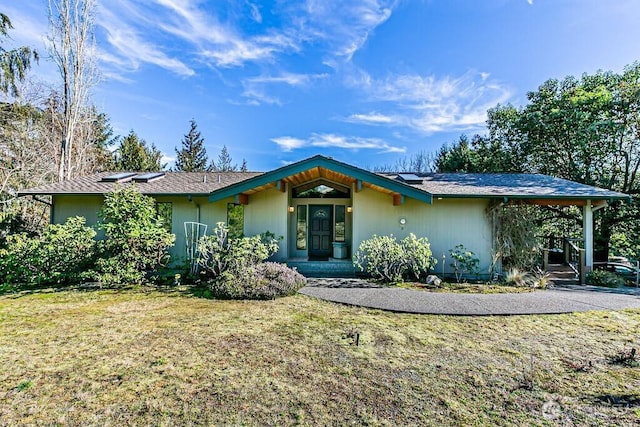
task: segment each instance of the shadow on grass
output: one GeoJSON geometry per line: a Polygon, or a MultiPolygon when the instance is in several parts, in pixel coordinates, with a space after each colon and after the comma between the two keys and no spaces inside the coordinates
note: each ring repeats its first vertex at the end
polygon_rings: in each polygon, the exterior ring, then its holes
{"type": "Polygon", "coordinates": [[[597,404],[604,404],[609,406],[622,407],[640,407],[640,395],[626,394],[603,394],[599,395],[592,396],[589,400],[597,404]]]}

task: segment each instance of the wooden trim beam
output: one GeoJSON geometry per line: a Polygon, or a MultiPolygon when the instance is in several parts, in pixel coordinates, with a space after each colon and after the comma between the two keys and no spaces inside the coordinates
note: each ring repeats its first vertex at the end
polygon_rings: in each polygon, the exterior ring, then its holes
{"type": "Polygon", "coordinates": [[[404,204],[405,200],[405,196],[400,194],[394,194],[393,197],[393,204],[394,206],[398,206],[404,204]]]}
{"type": "Polygon", "coordinates": [[[244,205],[248,205],[249,201],[249,196],[241,193],[235,196],[235,203],[237,204],[244,205]]]}
{"type": "MultiPolygon", "coordinates": [[[[583,199],[536,199],[521,199],[521,201],[527,204],[549,206],[585,206],[588,201],[583,199]]],[[[520,200],[513,200],[514,204],[520,202],[520,200]]]]}
{"type": "Polygon", "coordinates": [[[278,180],[276,183],[276,188],[281,192],[286,192],[286,182],[283,180],[278,180]]]}

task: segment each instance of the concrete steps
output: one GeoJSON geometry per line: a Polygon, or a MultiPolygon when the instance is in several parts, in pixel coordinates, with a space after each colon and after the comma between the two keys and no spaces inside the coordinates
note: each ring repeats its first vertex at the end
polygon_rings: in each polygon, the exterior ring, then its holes
{"type": "Polygon", "coordinates": [[[328,261],[309,261],[305,259],[296,259],[286,261],[286,265],[292,268],[296,268],[298,272],[306,277],[321,278],[351,278],[355,277],[356,270],[350,260],[339,260],[330,258],[328,261]]]}

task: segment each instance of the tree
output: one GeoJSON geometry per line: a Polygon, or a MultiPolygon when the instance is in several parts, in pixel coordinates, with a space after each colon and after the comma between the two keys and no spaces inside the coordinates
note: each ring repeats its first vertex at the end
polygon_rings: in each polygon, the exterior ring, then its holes
{"type": "Polygon", "coordinates": [[[122,139],[119,146],[114,153],[114,165],[116,171],[143,171],[154,172],[159,171],[165,168],[167,164],[161,164],[162,154],[152,143],[149,147],[146,142],[138,137],[133,130],[127,136],[122,139]]]}
{"type": "MultiPolygon", "coordinates": [[[[25,77],[25,72],[30,68],[32,59],[38,61],[38,56],[37,52],[28,47],[22,47],[11,50],[5,50],[0,44],[0,92],[7,94],[9,93],[14,96],[18,95],[17,81],[23,81],[25,77]]],[[[0,39],[8,36],[8,31],[13,28],[11,21],[7,15],[0,13],[0,39]]]]}
{"type": "Polygon", "coordinates": [[[190,122],[190,128],[189,132],[182,141],[182,146],[181,150],[175,149],[177,157],[176,159],[175,170],[189,172],[200,172],[209,170],[211,166],[207,167],[208,158],[204,144],[204,140],[201,136],[201,134],[197,129],[197,125],[193,118],[190,122]]]}
{"type": "MultiPolygon", "coordinates": [[[[640,212],[640,63],[635,63],[625,68],[622,74],[600,71],[592,75],[584,74],[580,79],[570,76],[562,80],[549,79],[536,90],[528,93],[528,104],[521,108],[499,106],[489,111],[489,135],[473,141],[471,145],[461,143],[453,149],[446,148],[438,155],[439,169],[449,171],[458,170],[479,172],[490,171],[541,173],[628,194],[634,199],[630,205],[620,201],[613,202],[606,208],[598,211],[595,223],[596,259],[606,259],[612,239],[630,253],[637,253],[640,246],[640,237],[637,222],[640,212]]],[[[581,226],[580,211],[548,207],[539,219],[570,221],[577,227],[581,226]]]]}
{"type": "Polygon", "coordinates": [[[419,173],[432,172],[434,169],[435,158],[433,153],[424,151],[422,151],[397,160],[394,164],[387,164],[373,167],[371,171],[378,172],[408,172],[419,173]]]}
{"type": "Polygon", "coordinates": [[[234,172],[239,170],[242,172],[247,172],[247,164],[244,158],[240,169],[237,164],[233,164],[232,159],[225,144],[220,153],[216,162],[211,161],[210,169],[211,171],[220,172],[227,172],[229,171],[234,172]]]}
{"type": "Polygon", "coordinates": [[[99,249],[100,257],[96,264],[98,274],[101,282],[111,285],[128,284],[140,284],[149,279],[147,274],[165,265],[169,260],[168,249],[175,243],[175,235],[166,230],[157,215],[154,199],[141,193],[133,186],[119,188],[112,192],[105,195],[105,200],[99,215],[100,219],[99,228],[105,232],[105,239],[99,242],[99,249]]]}
{"type": "Polygon", "coordinates": [[[49,13],[50,33],[48,37],[50,44],[51,55],[59,70],[62,82],[62,89],[60,95],[60,102],[62,109],[61,125],[62,131],[62,137],[59,155],[58,176],[59,181],[71,179],[73,172],[72,166],[73,148],[77,135],[78,128],[83,121],[92,120],[91,115],[87,113],[90,88],[96,83],[97,79],[93,26],[95,0],[49,0],[49,13]]]}

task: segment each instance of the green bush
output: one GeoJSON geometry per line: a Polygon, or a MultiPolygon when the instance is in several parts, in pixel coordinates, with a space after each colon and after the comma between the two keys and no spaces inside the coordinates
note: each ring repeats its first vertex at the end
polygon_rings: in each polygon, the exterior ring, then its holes
{"type": "Polygon", "coordinates": [[[272,233],[266,233],[250,237],[233,238],[229,236],[229,229],[225,224],[220,222],[213,231],[212,235],[201,237],[198,246],[199,257],[198,262],[204,281],[214,296],[222,298],[245,299],[269,299],[295,292],[306,283],[306,279],[295,271],[281,264],[264,262],[278,251],[278,241],[272,233]]]}
{"type": "Polygon", "coordinates": [[[373,235],[370,239],[362,241],[353,258],[354,265],[374,278],[386,282],[397,282],[406,277],[411,277],[417,280],[431,269],[437,261],[433,258],[427,238],[417,238],[412,232],[409,236],[398,242],[394,236],[381,236],[373,235]]]}
{"type": "Polygon", "coordinates": [[[167,231],[157,217],[154,199],[138,192],[134,186],[116,190],[106,195],[104,204],[99,214],[101,221],[98,226],[105,232],[105,240],[99,242],[99,249],[100,257],[96,265],[98,278],[104,284],[109,286],[125,284],[140,284],[146,282],[150,274],[168,263],[169,259],[168,249],[172,246],[175,240],[175,236],[167,231]]]}
{"type": "Polygon", "coordinates": [[[226,275],[216,280],[209,281],[209,288],[214,296],[219,298],[238,299],[273,299],[277,297],[294,294],[296,292],[306,284],[306,278],[294,270],[283,264],[271,262],[262,262],[243,271],[236,276],[226,275]]]}
{"type": "Polygon", "coordinates": [[[88,270],[95,260],[96,244],[94,238],[96,234],[94,230],[89,227],[85,226],[85,219],[81,217],[71,217],[63,225],[53,224],[46,227],[41,237],[30,237],[25,234],[7,235],[7,248],[0,250],[0,279],[5,284],[5,288],[11,287],[15,289],[48,285],[68,285],[77,284],[85,278],[88,270]]]}
{"type": "Polygon", "coordinates": [[[603,270],[594,270],[586,274],[586,283],[590,285],[607,287],[612,288],[621,287],[625,285],[625,279],[615,273],[603,270]]]}
{"type": "Polygon", "coordinates": [[[209,279],[222,279],[239,277],[245,270],[267,260],[279,250],[278,240],[271,234],[267,233],[250,237],[233,238],[229,237],[229,228],[222,222],[218,222],[212,234],[201,238],[198,244],[198,264],[203,274],[209,279]]]}
{"type": "Polygon", "coordinates": [[[475,253],[466,249],[464,245],[460,244],[453,249],[449,250],[450,256],[454,261],[449,265],[454,269],[455,278],[459,284],[463,278],[468,277],[478,278],[479,270],[478,266],[479,260],[475,255],[475,253]]]}

